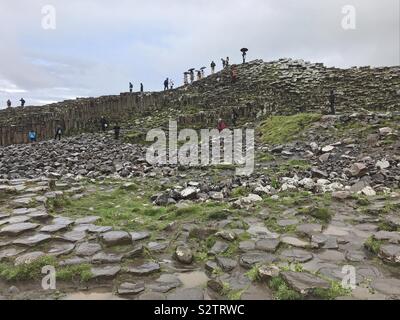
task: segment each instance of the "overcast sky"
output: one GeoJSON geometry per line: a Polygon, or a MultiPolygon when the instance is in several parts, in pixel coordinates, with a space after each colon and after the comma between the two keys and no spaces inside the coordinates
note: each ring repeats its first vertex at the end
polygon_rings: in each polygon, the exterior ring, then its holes
{"type": "Polygon", "coordinates": [[[182,73],[191,67],[208,66],[213,59],[220,68],[220,58],[230,56],[231,62],[240,62],[241,56],[239,48],[249,47],[248,60],[260,58],[266,61],[287,57],[315,62],[323,62],[328,66],[344,67],[369,65],[376,66],[400,65],[400,43],[399,0],[185,0],[84,0],[0,0],[0,108],[4,107],[8,98],[16,105],[21,97],[25,98],[27,105],[37,105],[79,97],[118,94],[128,89],[128,84],[131,80],[138,91],[140,81],[144,83],[145,90],[160,90],[164,79],[168,76],[179,86],[182,82],[182,73]],[[42,29],[42,8],[46,5],[53,5],[56,10],[56,30],[46,30],[42,29]],[[346,30],[342,29],[342,8],[346,5],[353,5],[356,10],[356,30],[346,30]]]}

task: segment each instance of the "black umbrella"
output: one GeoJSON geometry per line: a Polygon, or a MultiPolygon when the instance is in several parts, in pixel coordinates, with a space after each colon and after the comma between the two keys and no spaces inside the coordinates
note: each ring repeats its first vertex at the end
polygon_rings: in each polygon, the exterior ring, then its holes
{"type": "Polygon", "coordinates": [[[196,68],[192,68],[187,71],[192,72],[195,70],[195,69],[196,68]]]}
{"type": "Polygon", "coordinates": [[[203,67],[200,68],[200,70],[205,70],[207,68],[203,66],[203,67]]]}
{"type": "Polygon", "coordinates": [[[244,53],[248,52],[249,50],[246,48],[242,48],[240,51],[244,53]]]}

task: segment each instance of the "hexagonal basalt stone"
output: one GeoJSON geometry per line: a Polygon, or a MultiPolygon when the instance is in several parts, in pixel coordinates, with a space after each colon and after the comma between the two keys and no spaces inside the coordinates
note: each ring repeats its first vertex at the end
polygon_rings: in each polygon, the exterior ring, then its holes
{"type": "Polygon", "coordinates": [[[84,243],[78,244],[75,250],[76,254],[79,256],[92,256],[98,252],[102,249],[101,245],[97,243],[86,243],[88,242],[84,243]]]}
{"type": "Polygon", "coordinates": [[[135,295],[145,290],[145,286],[144,282],[132,283],[125,282],[120,285],[117,290],[118,295],[135,295]]]}
{"type": "Polygon", "coordinates": [[[47,234],[43,234],[39,233],[32,236],[22,238],[16,239],[18,240],[13,241],[14,244],[30,246],[34,246],[47,241],[51,239],[51,236],[47,234]]]}
{"type": "Polygon", "coordinates": [[[48,249],[47,254],[52,256],[56,256],[57,257],[63,255],[67,255],[72,252],[75,247],[75,245],[71,243],[57,242],[56,243],[52,243],[51,247],[48,249]]]}
{"type": "Polygon", "coordinates": [[[107,246],[112,246],[130,244],[133,242],[129,233],[124,231],[108,231],[110,232],[103,233],[100,237],[103,243],[107,246]]]}
{"type": "Polygon", "coordinates": [[[119,266],[103,266],[101,267],[92,267],[91,269],[92,279],[112,278],[113,278],[121,271],[121,267],[119,266]]]}
{"type": "Polygon", "coordinates": [[[226,243],[221,241],[217,241],[211,249],[210,248],[209,254],[214,255],[216,255],[221,254],[225,252],[229,249],[229,245],[226,243]]]}
{"type": "Polygon", "coordinates": [[[233,271],[231,270],[235,269],[238,264],[238,263],[236,260],[224,257],[216,257],[216,261],[223,271],[228,272],[233,271]]]}
{"type": "Polygon", "coordinates": [[[6,225],[8,226],[2,228],[0,231],[0,235],[16,235],[20,234],[24,232],[30,231],[35,229],[40,225],[33,223],[15,223],[17,224],[6,225]]]}
{"type": "Polygon", "coordinates": [[[4,259],[6,259],[14,257],[20,254],[26,250],[21,248],[15,247],[9,247],[11,248],[7,248],[0,250],[0,262],[4,259]]]}
{"type": "Polygon", "coordinates": [[[71,242],[75,242],[82,241],[86,236],[86,232],[80,231],[71,231],[64,234],[59,237],[62,241],[63,240],[71,242]]]}
{"type": "Polygon", "coordinates": [[[400,245],[382,245],[380,248],[378,255],[380,258],[387,262],[399,264],[397,263],[400,263],[400,245]]]}
{"type": "Polygon", "coordinates": [[[128,266],[125,271],[130,274],[141,276],[148,275],[159,271],[160,269],[160,265],[157,263],[153,262],[149,262],[138,266],[128,266]]]}
{"type": "Polygon", "coordinates": [[[276,260],[276,256],[272,254],[263,252],[261,253],[257,252],[253,252],[251,253],[243,254],[240,258],[239,262],[242,267],[249,269],[253,267],[254,265],[259,264],[265,264],[272,263],[276,260]]]}
{"type": "Polygon", "coordinates": [[[281,273],[281,275],[284,280],[288,285],[290,287],[299,293],[303,295],[307,295],[311,293],[315,289],[330,289],[330,284],[329,282],[309,273],[301,272],[286,271],[281,273]]]}
{"type": "Polygon", "coordinates": [[[313,259],[313,255],[309,252],[304,250],[296,249],[290,249],[282,251],[281,256],[284,259],[290,262],[297,262],[304,263],[309,261],[313,259]]]}
{"type": "Polygon", "coordinates": [[[280,242],[280,240],[278,239],[262,239],[258,241],[257,241],[255,246],[257,250],[259,250],[269,252],[275,252],[279,246],[280,242]]]}
{"type": "Polygon", "coordinates": [[[134,241],[138,241],[146,239],[150,237],[150,233],[146,231],[143,231],[139,232],[131,232],[130,234],[133,242],[134,241]]]}
{"type": "Polygon", "coordinates": [[[59,231],[61,231],[69,227],[67,225],[53,224],[51,225],[47,225],[42,227],[39,231],[42,232],[51,233],[55,233],[59,231]]]}
{"type": "Polygon", "coordinates": [[[121,254],[108,253],[102,252],[97,252],[92,258],[92,262],[96,264],[105,264],[120,263],[123,258],[123,255],[121,254]]]}
{"type": "Polygon", "coordinates": [[[15,259],[14,264],[16,266],[24,264],[30,264],[41,258],[45,256],[45,253],[41,252],[29,252],[31,253],[27,253],[20,256],[15,259]]]}

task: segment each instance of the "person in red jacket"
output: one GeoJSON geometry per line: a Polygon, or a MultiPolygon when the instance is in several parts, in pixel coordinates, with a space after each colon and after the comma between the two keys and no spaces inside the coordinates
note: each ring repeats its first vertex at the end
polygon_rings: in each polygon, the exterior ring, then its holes
{"type": "Polygon", "coordinates": [[[221,119],[219,119],[218,122],[217,128],[219,131],[219,132],[223,131],[223,130],[228,128],[224,121],[221,119]]]}

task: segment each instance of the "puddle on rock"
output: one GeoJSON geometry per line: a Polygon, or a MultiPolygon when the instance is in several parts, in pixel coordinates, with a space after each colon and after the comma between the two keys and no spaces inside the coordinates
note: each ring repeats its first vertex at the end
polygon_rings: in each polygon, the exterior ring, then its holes
{"type": "Polygon", "coordinates": [[[182,287],[185,288],[194,288],[204,286],[206,286],[207,282],[209,279],[207,275],[202,271],[192,271],[194,272],[183,273],[177,274],[177,276],[182,283],[182,287]]]}

